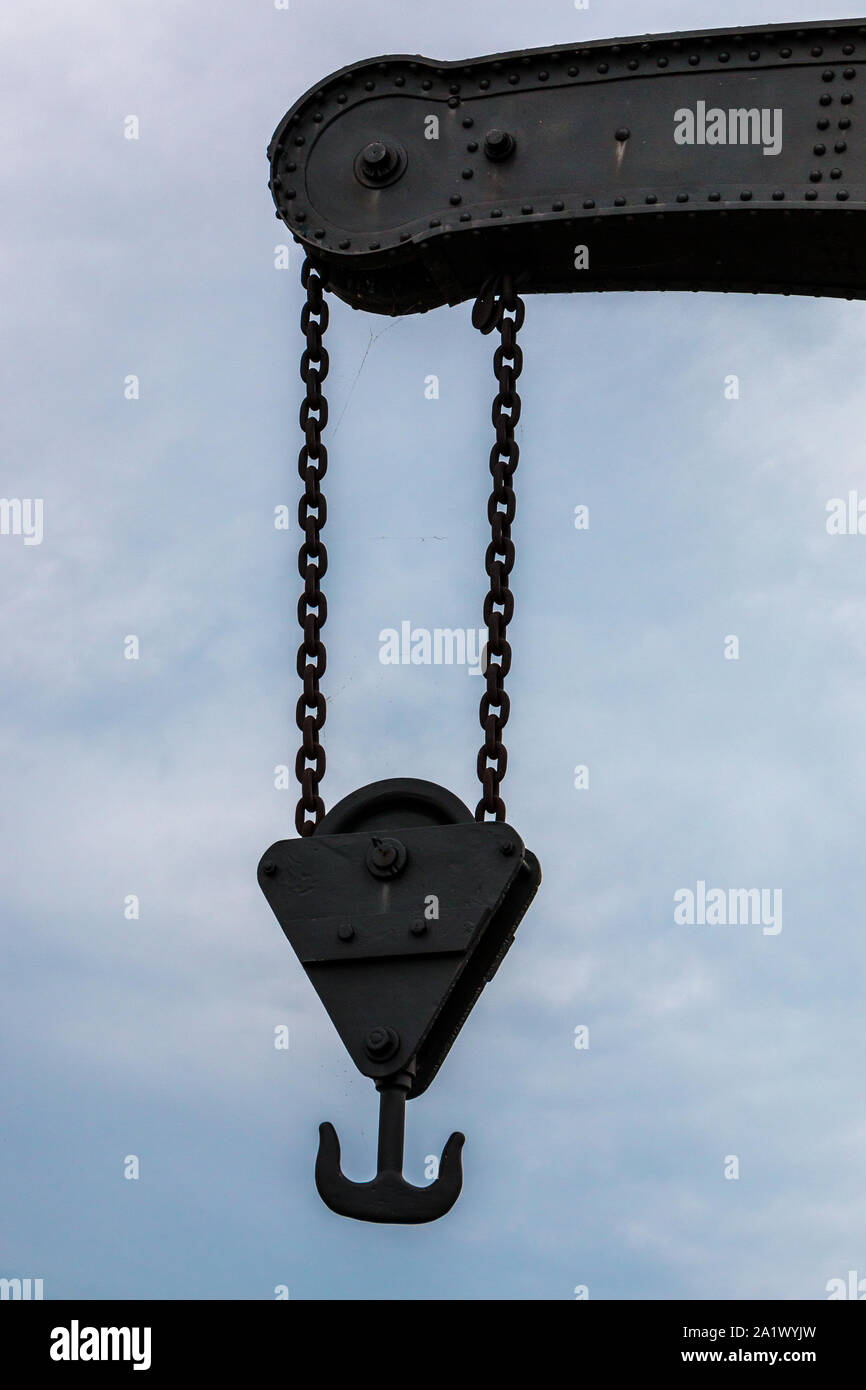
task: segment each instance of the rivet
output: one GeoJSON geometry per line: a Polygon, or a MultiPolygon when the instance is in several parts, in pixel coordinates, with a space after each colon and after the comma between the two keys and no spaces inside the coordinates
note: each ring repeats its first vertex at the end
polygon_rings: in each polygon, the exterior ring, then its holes
{"type": "Polygon", "coordinates": [[[461,176],[464,180],[468,180],[472,178],[474,174],[473,168],[464,168],[461,172],[461,176]]]}
{"type": "Polygon", "coordinates": [[[851,126],[852,123],[850,118],[846,117],[840,119],[838,123],[838,128],[841,130],[848,130],[851,126]]]}
{"type": "Polygon", "coordinates": [[[689,195],[685,193],[679,193],[677,196],[677,202],[682,204],[683,203],[687,203],[689,200],[689,195]]]}
{"type": "Polygon", "coordinates": [[[816,200],[818,196],[817,191],[813,189],[806,190],[805,196],[806,200],[811,201],[816,200]]]}
{"type": "Polygon", "coordinates": [[[836,195],[837,200],[842,201],[846,201],[849,197],[849,193],[844,190],[839,190],[836,195]]]}
{"type": "Polygon", "coordinates": [[[459,222],[465,223],[471,221],[472,213],[465,211],[459,215],[459,222]]]}
{"type": "Polygon", "coordinates": [[[512,857],[516,852],[517,847],[515,842],[511,840],[507,840],[502,843],[500,847],[500,853],[506,857],[512,857]]]}
{"type": "Polygon", "coordinates": [[[821,170],[813,170],[810,174],[810,179],[813,183],[821,181],[823,176],[821,170]]]}
{"type": "Polygon", "coordinates": [[[460,102],[458,97],[449,97],[447,104],[451,109],[455,109],[459,106],[460,102]]]}
{"type": "Polygon", "coordinates": [[[725,63],[730,60],[730,55],[727,51],[723,51],[719,53],[718,58],[719,61],[725,63]]]}
{"type": "Polygon", "coordinates": [[[606,74],[609,70],[609,65],[604,62],[597,64],[597,72],[602,75],[606,74]]]}
{"type": "Polygon", "coordinates": [[[751,50],[748,55],[750,61],[758,61],[760,57],[760,53],[756,50],[751,50]]]}
{"type": "Polygon", "coordinates": [[[667,67],[669,63],[669,59],[665,56],[662,56],[657,59],[657,66],[661,68],[667,67]]]}
{"type": "Polygon", "coordinates": [[[262,866],[262,870],[263,874],[270,877],[275,875],[277,870],[276,862],[268,860],[262,866]]]}
{"type": "Polygon", "coordinates": [[[752,192],[747,190],[743,190],[740,195],[740,199],[743,201],[750,201],[752,198],[752,192]]]}
{"type": "Polygon", "coordinates": [[[549,73],[546,71],[540,71],[538,75],[540,81],[547,81],[549,77],[549,73]]]}
{"type": "Polygon", "coordinates": [[[833,99],[830,94],[824,93],[820,98],[820,105],[824,106],[828,106],[832,103],[833,99]]]}
{"type": "Polygon", "coordinates": [[[633,58],[628,61],[627,66],[629,70],[634,71],[639,68],[639,59],[633,58]]]}
{"type": "Polygon", "coordinates": [[[552,209],[556,212],[560,212],[564,210],[564,202],[561,200],[556,200],[552,205],[552,209]]]}
{"type": "Polygon", "coordinates": [[[589,210],[594,209],[596,205],[595,200],[590,198],[584,200],[583,205],[584,209],[589,210]]]}
{"type": "Polygon", "coordinates": [[[826,146],[820,142],[813,147],[813,151],[815,155],[822,156],[826,154],[826,146]]]}
{"type": "Polygon", "coordinates": [[[781,201],[785,199],[785,194],[783,190],[777,190],[779,189],[773,191],[772,195],[772,199],[776,201],[781,201]]]}
{"type": "Polygon", "coordinates": [[[375,90],[375,84],[372,80],[368,80],[365,84],[365,90],[369,92],[375,90]]]}
{"type": "Polygon", "coordinates": [[[350,942],[355,936],[355,930],[351,923],[343,923],[338,928],[337,934],[339,939],[344,942],[350,942]]]}
{"type": "Polygon", "coordinates": [[[699,65],[700,61],[700,56],[695,54],[690,55],[688,61],[690,66],[695,66],[699,65]]]}
{"type": "Polygon", "coordinates": [[[812,57],[818,57],[822,56],[823,52],[823,48],[817,45],[812,47],[811,51],[812,57]]]}
{"type": "Polygon", "coordinates": [[[521,211],[523,215],[529,215],[533,213],[533,205],[522,205],[521,211]]]}
{"type": "Polygon", "coordinates": [[[430,79],[426,79],[421,82],[422,90],[427,91],[431,90],[433,84],[430,79]]]}
{"type": "Polygon", "coordinates": [[[567,71],[569,76],[575,77],[579,74],[579,69],[575,66],[570,66],[567,71]]]}
{"type": "Polygon", "coordinates": [[[462,196],[458,194],[451,194],[449,202],[454,206],[458,206],[462,201],[462,196]]]}
{"type": "Polygon", "coordinates": [[[509,74],[508,81],[510,85],[516,85],[519,81],[519,74],[513,73],[509,74]]]}
{"type": "Polygon", "coordinates": [[[823,131],[828,129],[830,125],[830,121],[829,118],[823,117],[818,120],[817,124],[817,128],[823,131]]]}
{"type": "Polygon", "coordinates": [[[658,200],[657,195],[651,194],[647,195],[645,200],[648,205],[653,205],[657,204],[658,200]]]}
{"type": "Polygon", "coordinates": [[[843,75],[846,80],[854,80],[856,77],[856,69],[849,67],[844,70],[843,75]]]}
{"type": "Polygon", "coordinates": [[[615,133],[615,137],[618,142],[626,142],[630,137],[631,132],[628,127],[620,126],[615,133]]]}
{"type": "Polygon", "coordinates": [[[468,152],[472,153],[477,152],[479,147],[477,141],[472,141],[467,144],[466,148],[468,152]]]}
{"type": "Polygon", "coordinates": [[[826,69],[822,74],[822,80],[825,82],[830,82],[834,80],[836,75],[834,70],[826,69]]]}
{"type": "Polygon", "coordinates": [[[789,59],[792,55],[792,50],[787,47],[780,50],[780,56],[784,59],[789,59]]]}
{"type": "Polygon", "coordinates": [[[836,180],[840,179],[843,175],[842,169],[838,168],[833,168],[830,172],[831,179],[836,180]]]}
{"type": "Polygon", "coordinates": [[[343,250],[349,249],[351,244],[350,240],[346,239],[339,242],[339,248],[343,250]]]}
{"type": "Polygon", "coordinates": [[[428,929],[428,925],[426,921],[422,919],[418,919],[411,924],[410,931],[415,937],[424,935],[428,929]]]}
{"type": "Polygon", "coordinates": [[[621,207],[626,205],[626,199],[622,195],[618,195],[614,200],[614,206],[621,207]]]}
{"type": "Polygon", "coordinates": [[[474,124],[474,119],[471,117],[465,117],[462,122],[463,127],[466,129],[472,128],[474,124]]]}
{"type": "Polygon", "coordinates": [[[721,196],[720,192],[715,191],[708,194],[708,200],[712,202],[717,202],[721,201],[721,196]]]}
{"type": "Polygon", "coordinates": [[[843,93],[840,99],[843,105],[848,105],[852,104],[854,99],[852,94],[848,93],[843,93]]]}

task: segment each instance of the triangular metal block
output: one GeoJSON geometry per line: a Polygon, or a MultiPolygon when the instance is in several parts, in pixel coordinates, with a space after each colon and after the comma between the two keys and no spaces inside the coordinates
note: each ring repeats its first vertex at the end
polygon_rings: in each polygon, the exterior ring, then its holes
{"type": "MultiPolygon", "coordinates": [[[[276,842],[260,862],[258,882],[360,1072],[377,1081],[404,1069],[414,1059],[417,1073],[410,1095],[417,1096],[429,1085],[487,981],[494,975],[540,882],[540,867],[514,830],[505,823],[479,823],[469,818],[458,823],[398,825],[276,842]]],[[[362,790],[411,785],[398,779],[362,790]]]]}

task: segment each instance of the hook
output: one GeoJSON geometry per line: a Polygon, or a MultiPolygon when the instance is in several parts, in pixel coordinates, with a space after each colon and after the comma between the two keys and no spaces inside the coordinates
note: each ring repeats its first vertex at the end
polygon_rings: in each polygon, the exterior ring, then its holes
{"type": "Polygon", "coordinates": [[[321,1198],[330,1209],[340,1215],[373,1222],[415,1224],[432,1221],[446,1214],[456,1202],[462,1187],[461,1151],[466,1137],[457,1131],[451,1135],[443,1150],[437,1179],[426,1187],[417,1187],[405,1181],[402,1174],[406,1099],[413,1080],[413,1069],[396,1074],[379,1083],[380,1101],[377,1175],[366,1183],[355,1183],[345,1177],[340,1167],[340,1143],[334,1126],[328,1122],[320,1124],[320,1139],[315,1171],[316,1183],[321,1198]]]}

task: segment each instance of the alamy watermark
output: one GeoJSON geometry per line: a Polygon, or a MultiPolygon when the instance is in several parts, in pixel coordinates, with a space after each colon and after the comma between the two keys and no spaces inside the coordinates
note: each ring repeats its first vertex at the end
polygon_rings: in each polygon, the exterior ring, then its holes
{"type": "Polygon", "coordinates": [[[726,110],[709,106],[702,100],[696,103],[695,109],[679,108],[674,114],[676,144],[694,146],[748,145],[763,146],[764,156],[776,156],[782,151],[783,133],[783,112],[781,108],[739,108],[726,110]]]}
{"type": "Polygon", "coordinates": [[[409,620],[400,623],[400,629],[386,628],[379,632],[379,662],[385,665],[467,665],[469,675],[480,675],[486,672],[487,660],[486,649],[487,629],[415,628],[409,620]]]}
{"type": "Polygon", "coordinates": [[[43,499],[0,498],[0,536],[22,536],[25,545],[40,545],[43,538],[43,499]]]}
{"type": "Polygon", "coordinates": [[[705,880],[697,880],[696,889],[680,888],[674,892],[674,922],[679,925],[760,925],[764,935],[778,935],[782,929],[782,889],[752,888],[707,889],[705,880]]]}

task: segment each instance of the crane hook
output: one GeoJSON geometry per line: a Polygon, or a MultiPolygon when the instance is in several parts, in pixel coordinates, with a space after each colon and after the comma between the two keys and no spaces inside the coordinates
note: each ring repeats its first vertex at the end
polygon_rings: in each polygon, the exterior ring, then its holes
{"type": "Polygon", "coordinates": [[[414,1067],[384,1079],[377,1087],[380,1098],[377,1175],[369,1182],[355,1183],[344,1176],[340,1164],[340,1143],[334,1126],[327,1121],[320,1125],[320,1139],[315,1171],[317,1189],[323,1201],[334,1213],[356,1219],[382,1223],[420,1224],[438,1219],[452,1208],[462,1189],[461,1151],[466,1137],[460,1132],[452,1133],[443,1150],[437,1178],[426,1187],[417,1187],[407,1182],[402,1175],[406,1097],[412,1086],[414,1067]]]}

